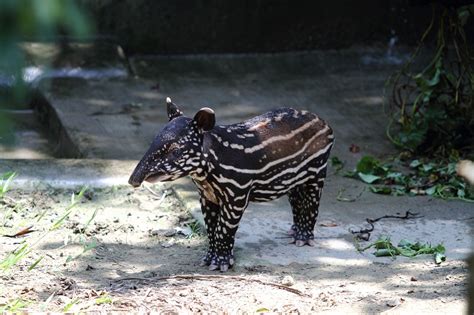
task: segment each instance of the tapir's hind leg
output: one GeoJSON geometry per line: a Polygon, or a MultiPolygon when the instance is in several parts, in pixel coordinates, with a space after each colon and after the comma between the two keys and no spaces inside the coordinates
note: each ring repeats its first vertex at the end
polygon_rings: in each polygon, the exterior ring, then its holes
{"type": "Polygon", "coordinates": [[[313,246],[315,245],[314,240],[314,229],[319,211],[319,204],[324,183],[325,169],[323,174],[320,173],[317,179],[298,186],[292,189],[289,193],[289,201],[291,205],[293,214],[293,223],[290,232],[294,239],[294,243],[298,246],[302,246],[306,244],[313,246]]]}

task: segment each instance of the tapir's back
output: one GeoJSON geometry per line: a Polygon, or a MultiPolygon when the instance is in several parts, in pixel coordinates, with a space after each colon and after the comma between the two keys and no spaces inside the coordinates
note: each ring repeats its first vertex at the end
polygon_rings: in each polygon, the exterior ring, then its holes
{"type": "Polygon", "coordinates": [[[290,108],[281,108],[253,118],[238,124],[227,126],[217,126],[211,133],[216,145],[213,153],[217,154],[221,165],[227,170],[240,171],[244,174],[258,174],[280,170],[295,164],[304,162],[307,158],[320,152],[332,144],[333,140],[332,130],[325,122],[316,115],[306,111],[300,111],[290,108]]]}

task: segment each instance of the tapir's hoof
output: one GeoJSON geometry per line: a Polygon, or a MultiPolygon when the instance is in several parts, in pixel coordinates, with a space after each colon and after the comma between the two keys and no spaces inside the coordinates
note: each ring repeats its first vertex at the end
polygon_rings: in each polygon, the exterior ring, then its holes
{"type": "Polygon", "coordinates": [[[289,242],[290,244],[294,244],[298,247],[301,247],[305,245],[310,245],[308,246],[314,247],[316,245],[316,241],[315,243],[314,239],[300,240],[296,240],[294,239],[289,242]]]}
{"type": "Polygon", "coordinates": [[[210,264],[212,265],[209,265],[209,270],[212,271],[219,269],[219,266],[214,264],[210,264]]]}
{"type": "Polygon", "coordinates": [[[218,270],[222,272],[224,272],[228,271],[228,269],[232,268],[234,263],[234,259],[232,254],[219,256],[216,254],[207,254],[203,259],[201,265],[202,266],[203,266],[207,265],[211,271],[218,270]]]}
{"type": "Polygon", "coordinates": [[[216,270],[220,270],[220,272],[227,272],[229,268],[232,268],[232,266],[227,264],[222,264],[218,265],[214,264],[210,264],[212,265],[209,265],[209,270],[212,271],[216,270]]]}
{"type": "Polygon", "coordinates": [[[312,247],[315,246],[314,237],[312,231],[309,232],[304,230],[300,228],[296,225],[292,225],[290,229],[287,233],[291,236],[292,236],[290,241],[289,242],[290,244],[294,244],[298,247],[301,247],[305,245],[308,245],[312,247]]]}
{"type": "Polygon", "coordinates": [[[301,247],[305,245],[306,243],[305,241],[301,240],[297,240],[296,239],[295,244],[297,247],[301,247]]]}
{"type": "Polygon", "coordinates": [[[211,264],[214,256],[215,255],[211,253],[213,252],[208,251],[205,256],[201,259],[200,265],[201,267],[206,266],[212,265],[211,264]]]}

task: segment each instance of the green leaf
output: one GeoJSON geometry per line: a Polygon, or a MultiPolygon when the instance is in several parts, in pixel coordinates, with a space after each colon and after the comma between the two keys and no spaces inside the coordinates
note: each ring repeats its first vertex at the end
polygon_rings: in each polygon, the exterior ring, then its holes
{"type": "Polygon", "coordinates": [[[380,249],[384,249],[393,247],[391,244],[390,237],[386,236],[380,236],[378,240],[374,242],[374,244],[375,248],[380,249]]]}
{"type": "Polygon", "coordinates": [[[66,263],[68,263],[74,259],[75,258],[71,255],[68,255],[66,259],[66,263]]]}
{"type": "Polygon", "coordinates": [[[15,313],[19,310],[26,307],[30,304],[31,304],[31,301],[20,299],[22,298],[17,298],[17,299],[10,301],[6,305],[1,308],[0,309],[0,313],[3,313],[8,311],[8,313],[15,313]]]}
{"type": "Polygon", "coordinates": [[[425,190],[426,194],[430,196],[432,196],[436,193],[437,189],[437,186],[433,186],[425,190]]]}
{"type": "Polygon", "coordinates": [[[445,261],[446,261],[446,255],[442,253],[437,252],[436,254],[435,252],[434,259],[436,264],[440,264],[445,261]]]}
{"type": "Polygon", "coordinates": [[[83,253],[84,253],[93,249],[95,249],[98,245],[96,241],[94,240],[93,240],[89,242],[84,244],[83,253]]]}
{"type": "Polygon", "coordinates": [[[342,176],[352,178],[356,178],[357,176],[357,172],[355,171],[348,171],[342,176]]]}
{"type": "Polygon", "coordinates": [[[406,195],[407,193],[406,188],[403,186],[397,185],[393,185],[391,188],[391,195],[395,196],[399,196],[406,195]]]}
{"type": "Polygon", "coordinates": [[[360,179],[366,183],[370,184],[373,183],[381,178],[382,177],[370,174],[368,174],[360,173],[359,171],[358,175],[360,179]]]}
{"type": "Polygon", "coordinates": [[[453,162],[448,164],[448,168],[446,172],[447,174],[452,175],[456,174],[456,168],[457,162],[453,162]]]}
{"type": "Polygon", "coordinates": [[[409,248],[414,244],[409,241],[405,239],[401,239],[398,244],[398,247],[407,248],[409,248]]]}
{"type": "Polygon", "coordinates": [[[442,244],[438,244],[434,249],[435,252],[438,253],[445,253],[445,248],[442,244]]]}
{"type": "Polygon", "coordinates": [[[54,230],[55,230],[62,226],[63,222],[68,218],[71,213],[72,213],[73,209],[72,208],[68,210],[54,223],[50,229],[51,231],[54,230]]]}
{"type": "Polygon", "coordinates": [[[94,219],[97,214],[98,210],[98,208],[96,208],[93,213],[92,215],[88,220],[84,226],[83,231],[85,231],[89,225],[94,219]]]}
{"type": "Polygon", "coordinates": [[[77,298],[75,299],[74,299],[67,303],[64,307],[62,311],[65,313],[69,311],[76,303],[80,301],[80,300],[81,299],[77,298]]]}
{"type": "Polygon", "coordinates": [[[394,179],[395,180],[403,178],[403,174],[399,172],[389,172],[386,177],[386,178],[390,179],[394,179]]]}
{"type": "Polygon", "coordinates": [[[331,158],[331,165],[335,168],[336,172],[336,173],[340,171],[344,166],[344,162],[343,162],[336,156],[335,156],[331,158]]]}
{"type": "MultiPolygon", "coordinates": [[[[440,81],[441,69],[439,68],[443,65],[439,64],[439,65],[437,64],[436,72],[435,73],[431,79],[427,81],[427,83],[429,87],[433,87],[437,85],[440,81]]],[[[441,59],[438,60],[438,61],[439,62],[441,59]]]]}
{"type": "Polygon", "coordinates": [[[390,172],[386,175],[386,179],[392,180],[395,184],[399,184],[404,185],[409,181],[409,177],[402,174],[403,173],[397,172],[390,172]]]}
{"type": "MultiPolygon", "coordinates": [[[[358,162],[357,167],[360,170],[365,170],[368,172],[361,172],[356,169],[355,171],[346,173],[344,176],[358,179],[365,183],[372,184],[369,188],[374,193],[397,196],[406,195],[414,196],[419,195],[426,195],[447,200],[456,199],[468,202],[474,202],[474,188],[467,187],[463,179],[455,175],[456,173],[456,162],[447,163],[446,160],[436,160],[429,162],[417,159],[412,160],[409,165],[415,171],[406,175],[398,171],[392,169],[392,165],[388,163],[383,163],[370,156],[365,156],[358,162]]],[[[460,156],[453,153],[451,161],[457,157],[457,162],[460,156]]]]}
{"type": "Polygon", "coordinates": [[[0,196],[2,196],[8,191],[13,180],[16,176],[17,174],[14,172],[7,172],[1,176],[0,191],[0,196]]]}
{"type": "Polygon", "coordinates": [[[414,250],[410,248],[398,248],[399,255],[407,257],[413,257],[417,255],[417,251],[414,250]]]}
{"type": "Polygon", "coordinates": [[[385,249],[380,249],[373,253],[377,257],[382,257],[393,256],[398,255],[398,251],[394,249],[388,248],[383,248],[385,249]]]}
{"type": "MultiPolygon", "coordinates": [[[[50,231],[58,229],[70,215],[72,213],[73,209],[79,202],[83,197],[84,194],[88,188],[86,187],[88,186],[84,186],[81,190],[77,196],[73,193],[71,195],[71,200],[69,205],[65,210],[64,214],[50,227],[50,231]]],[[[95,217],[95,212],[94,215],[95,217]]]]}
{"type": "Polygon", "coordinates": [[[421,166],[421,162],[418,160],[416,159],[414,160],[408,165],[412,168],[417,168],[420,164],[421,166]]]}
{"type": "Polygon", "coordinates": [[[261,313],[270,312],[270,310],[264,307],[258,309],[257,308],[256,313],[261,313]]]}
{"type": "Polygon", "coordinates": [[[392,190],[389,186],[369,186],[370,190],[374,193],[387,195],[391,194],[392,190]]]}
{"type": "Polygon", "coordinates": [[[44,257],[45,256],[42,256],[38,258],[28,269],[28,271],[30,271],[34,269],[41,261],[44,257]]]}
{"type": "Polygon", "coordinates": [[[8,269],[17,264],[17,263],[31,252],[31,250],[28,244],[26,242],[25,244],[19,248],[18,248],[12,252],[5,258],[1,261],[0,262],[0,269],[8,270],[8,269]]]}
{"type": "Polygon", "coordinates": [[[457,14],[458,12],[458,18],[460,22],[461,25],[464,26],[468,20],[470,16],[470,12],[469,7],[471,6],[463,6],[459,8],[457,14]]]}
{"type": "Polygon", "coordinates": [[[112,298],[108,295],[106,294],[102,296],[96,299],[95,298],[95,303],[96,305],[105,304],[111,304],[112,302],[112,298]]]}
{"type": "Polygon", "coordinates": [[[374,157],[370,156],[365,156],[361,158],[357,164],[356,169],[357,172],[365,174],[371,174],[375,173],[375,172],[379,166],[379,163],[374,157]]]}
{"type": "Polygon", "coordinates": [[[380,238],[371,244],[363,248],[357,248],[361,252],[373,247],[377,250],[373,254],[377,257],[381,257],[401,255],[407,257],[413,257],[418,255],[427,254],[434,254],[435,261],[439,264],[446,259],[445,254],[444,256],[445,249],[443,245],[439,243],[436,247],[432,247],[429,243],[422,243],[418,242],[414,243],[409,241],[405,239],[401,239],[396,247],[392,244],[388,236],[381,236],[380,238]]]}
{"type": "Polygon", "coordinates": [[[428,172],[434,168],[434,165],[431,163],[427,163],[429,164],[423,164],[422,169],[424,172],[428,172]]]}

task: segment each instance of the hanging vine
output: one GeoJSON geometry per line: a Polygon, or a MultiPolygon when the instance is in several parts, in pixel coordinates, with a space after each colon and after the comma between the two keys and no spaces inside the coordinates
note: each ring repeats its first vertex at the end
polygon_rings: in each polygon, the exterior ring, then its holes
{"type": "Polygon", "coordinates": [[[473,57],[464,29],[467,21],[474,12],[474,5],[463,6],[456,9],[433,5],[431,22],[422,36],[418,46],[410,58],[398,72],[393,75],[389,81],[391,93],[389,97],[390,113],[391,120],[387,128],[387,135],[392,142],[402,149],[423,155],[433,154],[445,156],[473,151],[474,145],[474,84],[473,57]],[[428,48],[427,39],[434,36],[436,40],[436,45],[433,56],[420,72],[419,61],[422,49],[428,48]]]}

